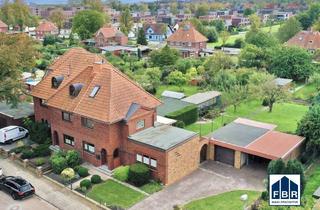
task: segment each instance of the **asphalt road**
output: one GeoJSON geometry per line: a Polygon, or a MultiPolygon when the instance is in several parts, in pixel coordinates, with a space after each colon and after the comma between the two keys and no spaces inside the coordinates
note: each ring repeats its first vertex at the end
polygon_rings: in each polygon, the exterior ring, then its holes
{"type": "Polygon", "coordinates": [[[58,208],[57,208],[35,195],[31,197],[27,198],[23,200],[13,200],[10,195],[7,194],[3,192],[0,192],[0,209],[3,210],[58,210],[58,208]]]}

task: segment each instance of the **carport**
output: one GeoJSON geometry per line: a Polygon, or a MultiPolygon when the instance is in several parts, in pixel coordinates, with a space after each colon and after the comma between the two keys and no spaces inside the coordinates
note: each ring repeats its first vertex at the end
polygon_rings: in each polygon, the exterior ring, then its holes
{"type": "Polygon", "coordinates": [[[277,126],[271,124],[263,123],[241,118],[238,119],[212,133],[207,136],[210,140],[211,148],[214,152],[214,160],[227,164],[232,165],[237,168],[241,168],[243,165],[254,164],[267,165],[270,160],[275,160],[280,158],[285,160],[294,159],[298,157],[300,153],[300,148],[304,138],[299,136],[284,133],[272,130],[277,126]]]}

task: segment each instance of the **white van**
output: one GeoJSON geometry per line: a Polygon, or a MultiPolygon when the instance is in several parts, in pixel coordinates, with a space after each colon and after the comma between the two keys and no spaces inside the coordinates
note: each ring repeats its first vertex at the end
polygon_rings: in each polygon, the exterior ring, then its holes
{"type": "Polygon", "coordinates": [[[20,139],[28,136],[29,132],[28,130],[22,127],[18,126],[9,126],[0,129],[0,143],[11,143],[16,140],[18,140],[20,139]]]}

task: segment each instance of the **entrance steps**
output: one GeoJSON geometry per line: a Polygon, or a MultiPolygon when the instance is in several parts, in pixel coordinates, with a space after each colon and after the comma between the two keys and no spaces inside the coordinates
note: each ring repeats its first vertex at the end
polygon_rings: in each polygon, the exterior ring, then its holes
{"type": "Polygon", "coordinates": [[[113,172],[107,168],[109,167],[105,165],[101,165],[103,166],[96,167],[97,170],[104,174],[109,175],[107,176],[112,176],[113,172]]]}

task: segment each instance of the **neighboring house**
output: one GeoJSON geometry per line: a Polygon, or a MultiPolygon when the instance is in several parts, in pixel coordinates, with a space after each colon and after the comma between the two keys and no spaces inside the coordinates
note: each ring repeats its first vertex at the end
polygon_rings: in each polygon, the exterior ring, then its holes
{"type": "Polygon", "coordinates": [[[0,20],[0,33],[4,33],[8,32],[8,25],[3,22],[0,20]]]}
{"type": "Polygon", "coordinates": [[[38,85],[33,89],[32,94],[34,100],[35,120],[46,122],[50,125],[53,145],[64,150],[74,149],[80,152],[83,159],[98,167],[102,166],[111,170],[121,165],[128,165],[137,162],[141,162],[149,166],[154,177],[160,180],[165,184],[171,184],[198,168],[200,160],[200,148],[206,141],[201,141],[196,133],[167,125],[155,125],[157,115],[156,108],[162,103],[157,99],[149,94],[133,81],[106,61],[101,55],[91,53],[81,48],[73,48],[60,57],[49,67],[50,71],[38,85]]]}
{"type": "Polygon", "coordinates": [[[58,35],[58,29],[55,25],[54,23],[47,21],[43,21],[35,30],[35,34],[37,39],[42,40],[45,36],[50,34],[53,35],[58,35]]]}
{"type": "Polygon", "coordinates": [[[199,57],[202,50],[206,49],[208,39],[194,28],[190,23],[186,23],[185,25],[181,27],[173,34],[167,39],[167,43],[170,47],[178,49],[181,53],[183,57],[199,57]]]}
{"type": "Polygon", "coordinates": [[[34,108],[33,104],[24,102],[19,103],[17,107],[16,108],[12,108],[11,105],[4,103],[6,102],[1,102],[0,105],[0,128],[2,128],[10,125],[14,125],[23,126],[23,119],[27,117],[34,119],[34,108]]]}
{"type": "Polygon", "coordinates": [[[280,132],[274,130],[276,125],[269,124],[250,120],[242,118],[239,118],[205,137],[209,140],[209,150],[213,153],[210,158],[216,161],[231,165],[238,169],[245,165],[266,165],[272,160],[282,159],[285,161],[292,159],[296,159],[300,154],[303,145],[304,137],[280,132]]]}
{"type": "Polygon", "coordinates": [[[249,18],[245,17],[232,17],[231,22],[232,26],[237,27],[243,27],[249,25],[250,25],[250,21],[249,18]]]}
{"type": "Polygon", "coordinates": [[[318,49],[320,48],[320,32],[316,31],[301,31],[285,43],[289,46],[297,46],[305,49],[312,53],[313,53],[318,49]]]}
{"type": "Polygon", "coordinates": [[[122,32],[111,26],[104,26],[97,31],[94,38],[96,47],[112,46],[116,45],[120,45],[122,46],[127,45],[128,41],[128,37],[123,34],[122,32]]]}
{"type": "Polygon", "coordinates": [[[292,13],[290,12],[282,12],[278,11],[280,12],[275,12],[274,16],[276,19],[277,20],[284,21],[289,19],[292,15],[292,13]]]}
{"type": "Polygon", "coordinates": [[[161,42],[165,41],[165,39],[173,33],[168,25],[161,23],[155,23],[153,24],[144,24],[143,28],[145,33],[146,38],[148,41],[157,42],[161,42]]]}
{"type": "Polygon", "coordinates": [[[221,101],[221,93],[217,91],[209,91],[207,92],[197,93],[188,97],[182,99],[181,101],[196,105],[198,108],[200,115],[204,113],[206,111],[213,108],[215,106],[220,105],[221,101]]]}

